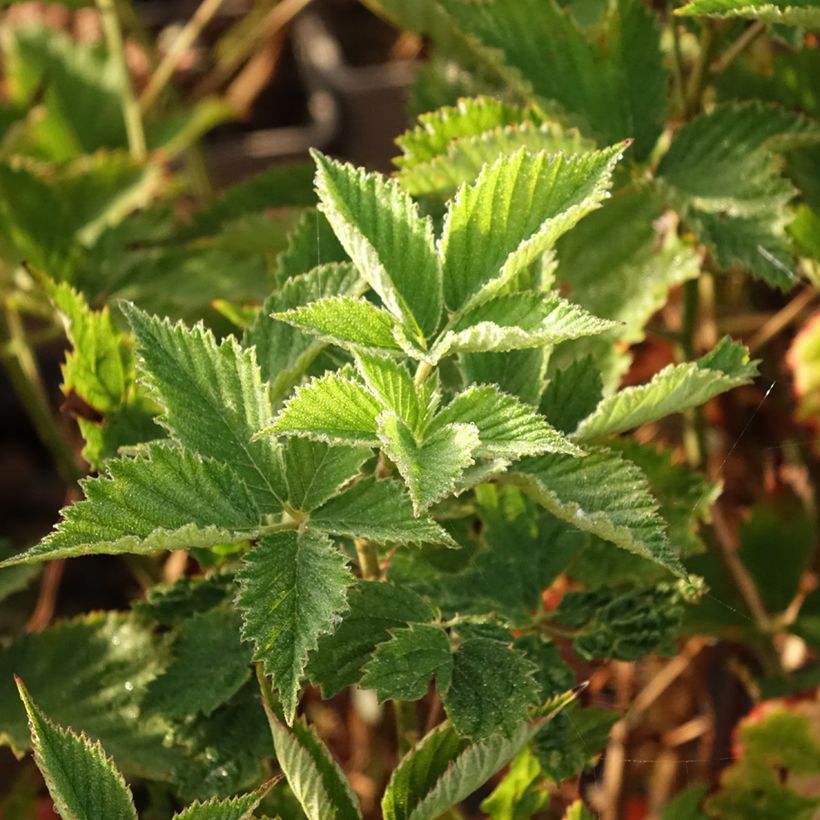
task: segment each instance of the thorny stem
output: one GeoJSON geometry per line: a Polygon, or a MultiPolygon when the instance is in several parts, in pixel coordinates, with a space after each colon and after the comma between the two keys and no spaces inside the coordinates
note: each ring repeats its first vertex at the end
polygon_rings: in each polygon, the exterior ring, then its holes
{"type": "Polygon", "coordinates": [[[114,0],[96,0],[109,53],[115,60],[119,76],[122,108],[130,152],[135,160],[140,161],[145,159],[147,151],[145,135],[139,107],[132,86],[125,54],[122,32],[114,0]]]}

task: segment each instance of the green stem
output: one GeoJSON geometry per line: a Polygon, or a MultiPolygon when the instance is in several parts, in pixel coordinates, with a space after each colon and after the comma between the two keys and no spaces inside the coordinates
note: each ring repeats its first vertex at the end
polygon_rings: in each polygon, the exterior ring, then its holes
{"type": "Polygon", "coordinates": [[[420,733],[415,703],[401,700],[392,700],[394,713],[398,746],[399,757],[403,757],[420,739],[420,733]]]}
{"type": "Polygon", "coordinates": [[[702,98],[709,74],[708,70],[716,37],[716,31],[714,23],[710,20],[706,20],[703,25],[699,45],[700,45],[698,57],[689,77],[686,93],[686,100],[685,117],[689,119],[699,112],[702,106],[702,98]]]}
{"type": "Polygon", "coordinates": [[[681,116],[685,116],[686,107],[686,100],[682,67],[683,63],[680,41],[680,37],[677,22],[673,16],[670,24],[672,32],[673,42],[672,60],[673,64],[673,80],[675,92],[681,116]]]}
{"type": "MultiPolygon", "coordinates": [[[[686,282],[684,286],[684,296],[683,317],[680,341],[681,354],[684,361],[693,361],[697,356],[695,338],[700,312],[700,300],[699,279],[694,279],[686,282]]],[[[705,452],[705,425],[702,408],[694,408],[684,412],[684,422],[683,441],[688,463],[695,468],[703,463],[705,452]]]]}
{"type": "Polygon", "coordinates": [[[121,103],[130,152],[136,161],[141,161],[145,159],[147,152],[146,142],[140,110],[132,87],[126,59],[121,27],[114,0],[96,0],[109,53],[116,62],[120,83],[121,103]]]}
{"type": "Polygon", "coordinates": [[[31,420],[41,440],[51,453],[60,476],[68,484],[74,484],[80,475],[73,453],[61,435],[51,411],[46,391],[41,378],[34,353],[26,338],[25,329],[18,313],[7,302],[0,324],[0,343],[5,355],[1,358],[11,381],[31,420]]]}
{"type": "Polygon", "coordinates": [[[430,374],[432,371],[434,366],[426,362],[422,361],[418,365],[414,379],[414,381],[417,386],[422,384],[430,374]]]}
{"type": "Polygon", "coordinates": [[[758,20],[753,23],[748,27],[744,31],[735,41],[711,67],[712,74],[717,75],[726,71],[745,49],[761,34],[765,31],[766,24],[762,21],[758,20]]]}

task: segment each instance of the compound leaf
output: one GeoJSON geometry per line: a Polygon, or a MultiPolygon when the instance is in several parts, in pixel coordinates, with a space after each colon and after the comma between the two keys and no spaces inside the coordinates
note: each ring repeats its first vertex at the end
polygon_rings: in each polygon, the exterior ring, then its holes
{"type": "Polygon", "coordinates": [[[321,686],[323,696],[329,698],[341,689],[359,682],[362,669],[372,654],[376,646],[390,639],[389,630],[404,627],[411,623],[429,623],[435,615],[429,603],[407,587],[390,583],[359,580],[350,590],[348,598],[349,608],[335,632],[320,638],[317,651],[311,656],[307,670],[311,681],[321,686]]]}
{"type": "Polygon", "coordinates": [[[393,461],[407,486],[417,515],[456,488],[466,468],[474,464],[473,454],[480,445],[478,428],[471,424],[450,424],[440,427],[420,442],[404,422],[393,411],[385,411],[377,418],[378,434],[383,452],[393,461]]]}
{"type": "Polygon", "coordinates": [[[39,544],[6,563],[34,562],[89,554],[148,553],[155,551],[214,546],[221,543],[232,543],[252,537],[262,522],[254,498],[231,467],[168,443],[154,443],[136,457],[110,460],[106,476],[83,480],[82,486],[87,498],[63,510],[63,519],[54,531],[39,544]]]}
{"type": "Polygon", "coordinates": [[[364,538],[383,543],[440,543],[452,546],[454,542],[445,530],[426,515],[416,516],[410,499],[401,483],[390,479],[379,480],[374,477],[368,477],[359,481],[343,493],[331,499],[311,516],[311,526],[333,535],[344,535],[356,538],[364,538]]]}
{"type": "Polygon", "coordinates": [[[591,414],[580,423],[574,434],[575,439],[583,440],[620,433],[675,413],[703,404],[721,393],[741,385],[750,383],[757,374],[756,363],[750,362],[747,348],[725,337],[714,350],[697,361],[676,365],[669,365],[657,373],[648,383],[626,388],[602,400],[591,414]]]}
{"type": "Polygon", "coordinates": [[[454,423],[469,423],[477,426],[480,443],[474,454],[479,457],[498,458],[513,460],[529,455],[535,455],[546,452],[560,452],[575,455],[582,455],[583,451],[550,426],[542,416],[530,406],[490,385],[477,385],[469,388],[455,397],[435,418],[430,427],[430,432],[454,423]]]}
{"type": "Polygon", "coordinates": [[[525,489],[540,504],[557,517],[630,551],[656,562],[678,575],[683,575],[683,569],[669,546],[664,524],[658,513],[658,505],[650,491],[646,478],[637,466],[611,451],[600,449],[580,458],[557,454],[548,454],[522,461],[515,467],[525,489]]]}
{"type": "Polygon", "coordinates": [[[498,732],[512,738],[521,722],[526,719],[528,709],[540,703],[540,688],[534,676],[538,669],[523,653],[499,641],[487,638],[473,637],[464,640],[452,656],[452,673],[446,678],[440,675],[437,679],[437,689],[444,703],[449,719],[459,733],[474,740],[486,738],[498,732]]]}
{"type": "Polygon", "coordinates": [[[345,590],[351,579],[344,556],[327,536],[309,530],[300,534],[290,531],[274,533],[261,539],[245,558],[237,576],[240,588],[236,603],[243,614],[242,636],[255,646],[254,659],[262,661],[266,672],[272,676],[288,721],[293,721],[304,669],[309,653],[316,648],[318,637],[333,630],[335,616],[346,608],[345,590]]]}
{"type": "Polygon", "coordinates": [[[402,759],[392,775],[384,795],[381,807],[385,820],[434,820],[467,797],[507,764],[521,750],[537,731],[537,726],[521,722],[509,738],[500,733],[474,743],[461,736],[448,724],[444,723],[430,732],[402,759]]]}
{"type": "Polygon", "coordinates": [[[99,742],[94,743],[85,736],[60,727],[51,722],[34,703],[22,682],[17,678],[18,689],[28,716],[35,761],[43,775],[57,811],[66,820],[93,820],[104,817],[114,820],[136,819],[137,815],[131,793],[123,777],[99,742]]]}
{"type": "Polygon", "coordinates": [[[284,726],[266,704],[266,711],[271,729],[278,763],[298,801],[309,820],[325,820],[332,817],[341,820],[361,820],[361,812],[356,798],[343,772],[324,744],[302,720],[297,720],[290,726],[284,726]]]}
{"type": "Polygon", "coordinates": [[[280,320],[317,336],[321,339],[344,347],[361,348],[378,351],[397,351],[401,349],[395,339],[393,331],[397,326],[397,322],[388,311],[377,307],[365,299],[348,296],[331,296],[287,311],[272,313],[272,318],[280,320]]]}
{"type": "Polygon", "coordinates": [[[624,148],[622,144],[605,150],[579,155],[530,153],[524,148],[484,168],[473,185],[463,187],[448,205],[440,245],[444,271],[444,296],[448,308],[453,311],[464,311],[487,299],[554,244],[556,240],[602,202],[611,183],[612,172],[624,148]]]}
{"type": "Polygon", "coordinates": [[[286,402],[279,414],[262,429],[261,433],[271,433],[304,437],[323,442],[350,445],[378,446],[376,418],[383,409],[381,402],[368,388],[345,372],[327,372],[323,376],[315,378],[298,388],[286,402]]]}
{"type": "Polygon", "coordinates": [[[379,701],[394,699],[409,701],[420,700],[427,692],[430,680],[434,675],[445,681],[449,681],[453,663],[449,639],[445,631],[436,625],[424,624],[414,624],[392,630],[390,639],[377,645],[371,659],[364,668],[360,683],[362,687],[375,690],[379,701]]]}
{"type": "Polygon", "coordinates": [[[417,206],[395,181],[330,159],[315,151],[313,155],[317,165],[316,186],[324,212],[341,242],[363,276],[395,317],[407,324],[413,335],[422,338],[430,334],[437,328],[441,313],[441,269],[435,250],[432,224],[429,219],[420,217],[417,206]]]}
{"type": "Polygon", "coordinates": [[[232,336],[217,344],[212,333],[201,324],[191,328],[152,317],[127,302],[123,307],[137,338],[140,363],[147,380],[163,409],[160,420],[183,445],[200,454],[230,464],[255,497],[261,513],[279,511],[284,490],[277,444],[271,439],[252,441],[252,437],[272,415],[268,386],[263,383],[253,350],[243,350],[232,336]]]}

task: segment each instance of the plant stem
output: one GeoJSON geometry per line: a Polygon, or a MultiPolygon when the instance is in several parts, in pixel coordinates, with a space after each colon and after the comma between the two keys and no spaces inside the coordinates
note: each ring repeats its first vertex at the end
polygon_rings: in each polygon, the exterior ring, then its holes
{"type": "Polygon", "coordinates": [[[672,32],[673,42],[672,60],[673,64],[673,80],[675,92],[681,116],[685,116],[686,107],[686,100],[682,64],[683,64],[679,33],[677,23],[673,16],[670,24],[672,32]]]}
{"type": "Polygon", "coordinates": [[[381,573],[377,549],[374,543],[366,539],[355,539],[355,547],[363,579],[368,580],[379,580],[381,573]]]}
{"type": "Polygon", "coordinates": [[[138,161],[144,160],[147,152],[146,142],[140,110],[134,93],[127,64],[121,28],[114,0],[96,0],[109,53],[115,60],[119,74],[122,111],[131,155],[138,161]]]}
{"type": "Polygon", "coordinates": [[[689,119],[701,110],[703,93],[708,77],[708,69],[715,41],[715,26],[711,20],[706,20],[703,25],[700,41],[700,48],[698,56],[689,78],[686,91],[686,99],[685,118],[689,119]]]}
{"type": "MultiPolygon", "coordinates": [[[[684,300],[680,344],[682,358],[686,361],[693,361],[696,357],[696,349],[695,338],[700,310],[700,302],[699,279],[688,280],[684,285],[684,300]]],[[[702,463],[705,452],[705,428],[701,408],[694,408],[684,413],[684,428],[683,437],[687,460],[691,466],[696,467],[702,463]]]]}
{"type": "Polygon", "coordinates": [[[20,316],[7,302],[0,323],[0,343],[6,355],[1,360],[8,372],[10,379],[32,422],[41,440],[51,453],[60,476],[66,484],[74,484],[80,475],[73,453],[58,430],[52,414],[33,351],[28,343],[20,316]]]}
{"type": "Polygon", "coordinates": [[[423,383],[433,370],[433,365],[423,361],[418,365],[414,379],[414,381],[417,386],[423,383]]]}
{"type": "Polygon", "coordinates": [[[394,700],[392,702],[394,711],[399,757],[403,756],[413,747],[420,737],[416,708],[413,702],[394,700]]]}
{"type": "Polygon", "coordinates": [[[144,113],[151,108],[173,75],[182,57],[195,41],[222,5],[223,0],[202,0],[197,9],[174,40],[170,47],[149,80],[148,84],[140,96],[139,101],[140,112],[144,113]]]}
{"type": "Polygon", "coordinates": [[[759,20],[754,22],[748,27],[744,31],[724,53],[721,57],[712,64],[711,71],[715,76],[727,70],[738,57],[757,37],[765,31],[765,23],[759,20]]]}

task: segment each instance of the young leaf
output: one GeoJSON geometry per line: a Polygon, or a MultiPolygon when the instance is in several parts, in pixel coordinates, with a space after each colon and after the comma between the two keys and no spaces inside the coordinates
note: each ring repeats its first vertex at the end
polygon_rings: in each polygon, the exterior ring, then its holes
{"type": "Polygon", "coordinates": [[[172,820],[251,820],[254,811],[275,781],[269,781],[258,789],[243,795],[226,799],[214,798],[204,802],[195,802],[179,812],[174,814],[172,820]]]}
{"type": "Polygon", "coordinates": [[[240,618],[234,610],[227,611],[223,608],[215,608],[208,612],[196,615],[183,622],[173,648],[173,659],[162,675],[152,681],[148,688],[142,705],[145,710],[173,718],[182,718],[200,713],[207,716],[233,696],[250,676],[250,649],[240,641],[240,618]]]}
{"type": "Polygon", "coordinates": [[[436,399],[427,386],[417,386],[404,366],[384,357],[364,354],[358,354],[356,358],[356,365],[363,380],[375,395],[377,395],[387,409],[391,410],[415,432],[419,433],[424,426],[428,412],[436,399]]]}
{"type": "Polygon", "coordinates": [[[107,476],[88,479],[82,482],[85,499],[65,509],[56,530],[34,547],[6,562],[12,564],[91,554],[145,553],[237,542],[253,536],[262,521],[253,497],[231,467],[168,443],[149,444],[136,459],[124,458],[109,462],[107,476]]]}
{"type": "Polygon", "coordinates": [[[309,653],[316,648],[318,637],[333,630],[335,616],[346,608],[345,588],[351,582],[344,556],[327,536],[309,531],[299,534],[294,531],[285,531],[266,536],[245,557],[237,577],[239,585],[237,605],[243,614],[242,636],[255,646],[254,658],[263,662],[266,673],[272,675],[288,721],[293,721],[305,665],[309,653]]]}
{"type": "Polygon", "coordinates": [[[413,502],[414,512],[418,515],[434,503],[455,490],[466,469],[474,463],[473,454],[480,445],[478,428],[471,424],[451,424],[443,426],[419,442],[407,425],[392,411],[385,411],[377,419],[379,437],[383,451],[395,464],[406,484],[413,502]]]}
{"type": "Polygon", "coordinates": [[[655,561],[677,575],[683,575],[683,569],[669,546],[664,524],[657,511],[658,505],[651,493],[645,477],[637,467],[617,454],[606,450],[596,450],[579,459],[559,454],[548,454],[521,462],[515,467],[524,488],[535,500],[557,517],[567,521],[580,529],[612,542],[622,548],[655,561]]]}
{"type": "Polygon", "coordinates": [[[432,676],[443,679],[445,687],[450,679],[453,663],[449,639],[445,631],[436,625],[415,624],[392,630],[391,639],[376,646],[372,657],[364,668],[360,684],[363,688],[374,689],[380,702],[390,699],[409,701],[419,700],[426,694],[432,676]]]}
{"type": "Polygon", "coordinates": [[[324,212],[341,242],[363,276],[395,317],[407,324],[413,334],[422,338],[431,334],[437,328],[441,312],[441,270],[435,250],[432,224],[429,219],[421,217],[415,204],[396,182],[329,159],[314,150],[313,155],[317,165],[316,186],[324,212]]]}
{"type": "Polygon", "coordinates": [[[255,348],[263,379],[271,383],[271,393],[280,398],[292,385],[300,380],[305,370],[324,346],[324,342],[313,335],[274,316],[329,297],[359,296],[367,287],[351,263],[329,263],[308,270],[287,280],[266,299],[254,322],[245,332],[243,341],[246,346],[255,348]]]}
{"type": "Polygon", "coordinates": [[[129,303],[123,307],[137,338],[140,362],[149,384],[163,408],[160,420],[183,445],[200,454],[230,464],[255,497],[261,513],[279,511],[284,490],[277,444],[270,438],[252,441],[252,437],[272,415],[267,387],[262,381],[253,350],[243,350],[232,336],[218,344],[210,331],[200,325],[190,328],[151,317],[129,303]]]}
{"type": "Polygon", "coordinates": [[[532,154],[523,149],[486,167],[472,186],[462,188],[449,204],[440,242],[440,252],[443,258],[444,294],[447,307],[454,312],[468,310],[495,294],[518,273],[552,246],[559,237],[600,204],[610,186],[612,173],[625,146],[618,145],[603,151],[571,156],[544,153],[532,154]]]}
{"type": "Polygon", "coordinates": [[[351,481],[359,475],[361,467],[372,455],[371,448],[350,446],[332,446],[325,443],[296,437],[292,437],[284,444],[282,454],[287,488],[287,501],[292,508],[302,511],[312,511],[334,497],[351,481]]]}
{"type": "Polygon", "coordinates": [[[537,731],[537,726],[526,722],[520,724],[509,738],[499,733],[474,744],[462,737],[446,723],[432,730],[402,759],[392,775],[384,795],[381,807],[385,820],[435,820],[476,790],[520,752],[537,731]]]}
{"type": "Polygon", "coordinates": [[[17,686],[28,716],[35,761],[43,775],[57,811],[66,820],[95,820],[102,817],[123,820],[137,817],[132,795],[122,775],[99,743],[94,743],[85,736],[60,727],[51,722],[32,701],[22,681],[17,678],[17,686]]]}
{"type": "Polygon", "coordinates": [[[468,311],[455,322],[452,328],[441,335],[426,358],[433,363],[446,356],[458,352],[505,351],[530,348],[553,346],[566,340],[603,333],[617,327],[616,323],[592,315],[582,308],[551,294],[527,293],[511,293],[496,298],[468,311]]]}
{"type": "Polygon", "coordinates": [[[579,441],[620,433],[678,412],[703,404],[719,394],[738,386],[750,383],[757,374],[757,365],[750,361],[747,349],[725,337],[714,350],[697,361],[678,365],[670,365],[661,370],[646,384],[626,388],[602,400],[592,413],[580,423],[574,434],[579,441]]]}
{"type": "Polygon", "coordinates": [[[326,747],[310,728],[301,719],[294,722],[289,727],[282,724],[266,702],[265,707],[273,738],[277,760],[292,790],[309,820],[325,820],[330,817],[339,820],[361,820],[361,811],[356,798],[343,772],[326,747]]]}
{"type": "Polygon", "coordinates": [[[351,445],[378,446],[376,418],[383,409],[381,402],[369,389],[346,373],[328,372],[298,388],[286,402],[279,414],[262,429],[260,434],[270,433],[304,437],[328,443],[351,445]]]}
{"type": "Polygon", "coordinates": [[[273,313],[272,318],[282,321],[304,330],[326,341],[354,349],[361,348],[376,351],[400,351],[400,345],[396,342],[393,331],[397,326],[397,322],[388,311],[377,307],[365,299],[346,296],[332,296],[287,311],[273,313]]]}
{"type": "Polygon", "coordinates": [[[380,480],[369,476],[359,481],[345,492],[329,500],[326,504],[311,515],[311,526],[332,535],[345,535],[356,538],[364,538],[384,543],[415,544],[422,543],[440,543],[453,546],[454,542],[447,532],[428,516],[416,516],[409,498],[400,482],[388,479],[380,480]]]}
{"type": "Polygon", "coordinates": [[[560,452],[578,456],[584,454],[581,450],[548,424],[545,419],[529,406],[489,385],[477,385],[469,388],[455,397],[435,418],[429,427],[429,434],[453,423],[471,423],[477,427],[481,445],[475,450],[476,457],[499,458],[513,460],[529,455],[535,455],[546,452],[560,452]]]}
{"type": "Polygon", "coordinates": [[[491,795],[483,800],[480,807],[493,820],[526,820],[546,809],[550,802],[551,797],[547,789],[543,773],[537,760],[529,749],[525,748],[513,761],[508,772],[494,790],[491,795]]]}
{"type": "Polygon", "coordinates": [[[519,725],[527,717],[528,709],[540,703],[540,687],[533,676],[538,670],[524,654],[497,640],[477,637],[464,639],[452,657],[452,674],[446,679],[440,674],[437,679],[437,689],[444,703],[449,719],[460,734],[475,740],[487,738],[497,732],[513,738],[519,725]]]}

